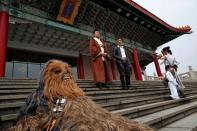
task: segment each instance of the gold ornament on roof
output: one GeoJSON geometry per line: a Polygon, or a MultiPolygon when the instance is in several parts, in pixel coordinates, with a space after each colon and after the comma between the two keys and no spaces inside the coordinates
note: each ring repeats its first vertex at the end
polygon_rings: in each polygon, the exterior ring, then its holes
{"type": "Polygon", "coordinates": [[[191,27],[189,25],[185,26],[177,27],[177,29],[182,30],[191,30],[191,27]]]}

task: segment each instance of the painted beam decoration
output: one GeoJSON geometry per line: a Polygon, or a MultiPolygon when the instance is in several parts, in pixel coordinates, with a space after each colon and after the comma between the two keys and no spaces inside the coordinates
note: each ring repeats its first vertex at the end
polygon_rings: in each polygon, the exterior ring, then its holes
{"type": "Polygon", "coordinates": [[[82,1],[80,0],[63,0],[61,5],[60,8],[59,13],[56,19],[60,21],[63,21],[64,23],[73,24],[74,21],[76,16],[77,16],[79,10],[79,6],[80,6],[82,1]]]}

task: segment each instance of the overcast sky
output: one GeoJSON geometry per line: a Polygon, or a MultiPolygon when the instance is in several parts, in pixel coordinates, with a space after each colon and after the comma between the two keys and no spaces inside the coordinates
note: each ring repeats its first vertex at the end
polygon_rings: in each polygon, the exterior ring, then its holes
{"type": "MultiPolygon", "coordinates": [[[[197,0],[135,0],[138,4],[142,6],[169,24],[175,27],[189,25],[192,27],[193,34],[185,35],[182,36],[172,41],[165,44],[160,47],[158,47],[157,52],[160,52],[162,48],[166,46],[170,46],[174,56],[180,63],[178,71],[179,73],[183,73],[188,71],[188,65],[192,65],[193,69],[197,71],[197,14],[196,12],[197,0]]],[[[153,63],[152,63],[147,66],[146,70],[148,75],[153,75],[153,72],[157,72],[153,63]]],[[[164,72],[164,64],[160,67],[162,68],[162,72],[164,72]]]]}

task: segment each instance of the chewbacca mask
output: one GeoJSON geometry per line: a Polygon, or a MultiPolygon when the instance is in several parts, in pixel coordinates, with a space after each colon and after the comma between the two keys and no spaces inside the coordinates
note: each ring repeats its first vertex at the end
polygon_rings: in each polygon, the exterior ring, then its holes
{"type": "Polygon", "coordinates": [[[150,127],[117,115],[113,114],[102,108],[85,95],[83,91],[79,88],[71,73],[70,66],[66,63],[62,61],[56,60],[51,60],[47,62],[42,72],[41,73],[41,77],[39,83],[39,88],[32,94],[27,98],[25,106],[22,109],[17,119],[15,126],[12,127],[8,130],[15,131],[154,131],[150,127]]]}

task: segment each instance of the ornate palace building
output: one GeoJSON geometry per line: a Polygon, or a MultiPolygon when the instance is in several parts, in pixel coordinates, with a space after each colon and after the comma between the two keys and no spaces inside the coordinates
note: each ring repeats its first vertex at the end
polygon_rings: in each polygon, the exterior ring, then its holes
{"type": "MultiPolygon", "coordinates": [[[[50,59],[56,58],[68,62],[72,66],[75,77],[79,79],[91,79],[92,75],[88,49],[88,42],[92,35],[93,30],[96,28],[100,30],[104,39],[107,43],[111,51],[112,50],[117,37],[120,36],[124,38],[125,45],[130,52],[130,58],[132,62],[134,73],[131,79],[142,80],[142,72],[147,64],[148,64],[154,60],[158,76],[162,76],[157,59],[152,55],[157,47],[185,34],[191,33],[191,28],[188,26],[176,28],[170,25],[131,0],[1,0],[0,3],[0,77],[20,77],[37,78],[42,67],[44,63],[50,59]]],[[[115,63],[113,59],[111,59],[111,71],[114,80],[118,79],[118,75],[115,63]]]]}

